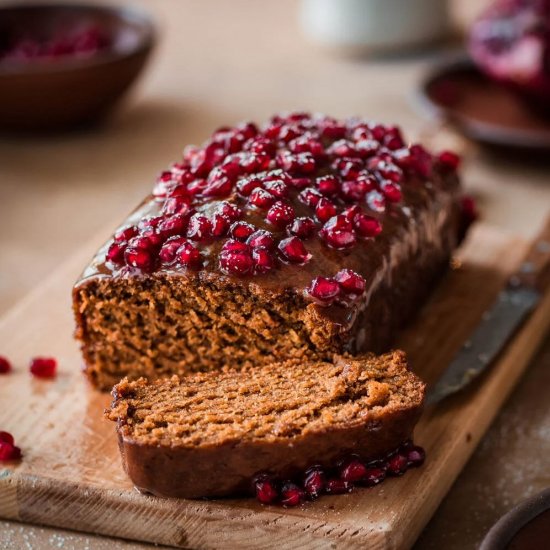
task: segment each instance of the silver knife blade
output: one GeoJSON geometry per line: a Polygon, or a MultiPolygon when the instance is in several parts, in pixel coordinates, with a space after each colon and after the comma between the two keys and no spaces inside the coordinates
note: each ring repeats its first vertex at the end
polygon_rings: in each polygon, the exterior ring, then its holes
{"type": "Polygon", "coordinates": [[[447,396],[456,392],[468,385],[471,381],[482,373],[495,358],[507,343],[510,337],[519,327],[541,298],[541,294],[534,289],[522,287],[515,288],[509,287],[500,292],[494,304],[483,315],[481,321],[469,338],[464,344],[438,381],[427,393],[426,404],[430,405],[438,402],[447,396]]]}

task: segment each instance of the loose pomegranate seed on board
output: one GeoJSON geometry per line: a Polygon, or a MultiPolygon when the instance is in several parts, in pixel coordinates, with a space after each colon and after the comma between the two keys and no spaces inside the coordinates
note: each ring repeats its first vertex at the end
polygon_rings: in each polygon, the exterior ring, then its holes
{"type": "Polygon", "coordinates": [[[31,360],[30,364],[29,369],[32,375],[39,378],[51,378],[55,377],[57,368],[57,363],[56,359],[49,357],[36,357],[31,360]]]}
{"type": "Polygon", "coordinates": [[[8,373],[12,370],[12,366],[8,359],[4,356],[0,356],[0,374],[4,374],[8,373]]]}

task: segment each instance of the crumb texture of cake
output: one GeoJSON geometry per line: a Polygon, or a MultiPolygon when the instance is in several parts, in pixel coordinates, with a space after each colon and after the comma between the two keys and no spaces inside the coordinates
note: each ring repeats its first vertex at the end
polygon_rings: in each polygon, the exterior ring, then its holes
{"type": "Polygon", "coordinates": [[[408,321],[424,301],[438,276],[443,273],[463,230],[457,156],[447,151],[434,156],[418,144],[407,144],[398,128],[354,118],[341,121],[321,115],[295,113],[274,117],[260,128],[252,122],[220,129],[200,147],[186,147],[182,159],[160,175],[152,192],[100,250],[74,287],[73,300],[77,326],[76,335],[81,342],[87,375],[95,386],[107,389],[126,375],[131,379],[160,377],[221,369],[225,365],[241,369],[284,360],[329,360],[333,355],[388,350],[398,328],[408,321]]]}
{"type": "Polygon", "coordinates": [[[124,468],[135,485],[141,490],[160,496],[190,498],[250,494],[254,477],[258,472],[269,472],[283,479],[289,478],[313,465],[331,465],[340,457],[354,452],[364,457],[377,457],[394,449],[410,437],[421,410],[425,386],[407,367],[403,352],[393,352],[382,356],[367,355],[356,359],[338,356],[331,362],[281,362],[254,368],[250,372],[234,371],[200,373],[150,382],[142,378],[136,381],[122,380],[113,390],[114,401],[106,416],[116,422],[124,468]]]}

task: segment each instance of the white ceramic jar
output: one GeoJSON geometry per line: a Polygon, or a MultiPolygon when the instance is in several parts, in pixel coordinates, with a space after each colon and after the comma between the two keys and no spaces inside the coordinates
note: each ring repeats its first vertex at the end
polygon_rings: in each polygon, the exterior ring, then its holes
{"type": "Polygon", "coordinates": [[[403,48],[420,46],[440,39],[448,32],[449,26],[448,4],[446,0],[301,0],[301,19],[304,30],[311,39],[325,46],[354,51],[395,51],[403,48]]]}

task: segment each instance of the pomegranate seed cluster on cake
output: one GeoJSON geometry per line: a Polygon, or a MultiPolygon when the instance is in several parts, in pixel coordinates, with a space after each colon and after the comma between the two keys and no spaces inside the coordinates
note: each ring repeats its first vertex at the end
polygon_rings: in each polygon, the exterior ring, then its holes
{"type": "Polygon", "coordinates": [[[249,494],[254,491],[260,503],[293,506],[326,493],[333,494],[349,492],[355,486],[371,486],[380,483],[387,476],[401,475],[410,467],[420,465],[424,458],[424,452],[409,441],[421,410],[425,386],[408,368],[403,352],[394,352],[381,356],[366,355],[359,358],[336,357],[330,362],[308,362],[290,361],[261,366],[248,372],[238,371],[200,373],[149,382],[143,378],[137,381],[122,380],[113,390],[114,401],[106,416],[116,422],[124,467],[136,487],[159,496],[190,498],[249,494]]]}
{"type": "Polygon", "coordinates": [[[449,152],[433,155],[421,145],[407,143],[399,128],[354,118],[341,121],[326,116],[296,113],[274,117],[261,127],[251,122],[219,129],[201,147],[187,146],[181,159],[158,177],[151,195],[135,210],[107,244],[101,248],[74,288],[74,308],[88,376],[97,387],[109,388],[125,375],[132,379],[212,370],[253,367],[275,361],[331,359],[334,354],[387,350],[398,328],[416,312],[438,276],[445,270],[462,228],[457,156],[449,152]]]}

